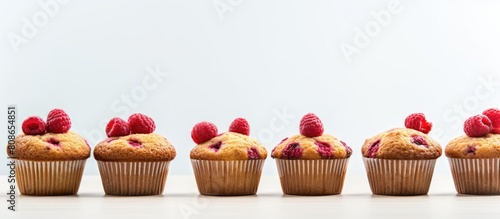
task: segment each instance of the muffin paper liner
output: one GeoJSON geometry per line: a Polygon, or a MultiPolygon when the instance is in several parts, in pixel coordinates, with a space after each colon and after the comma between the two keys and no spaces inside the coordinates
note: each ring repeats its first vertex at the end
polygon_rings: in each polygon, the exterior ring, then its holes
{"type": "Polygon", "coordinates": [[[100,161],[97,161],[99,170],[101,177],[104,190],[107,195],[129,196],[150,195],[159,195],[163,193],[167,178],[169,163],[169,161],[133,162],[100,161]]]}
{"type": "Polygon", "coordinates": [[[384,195],[398,195],[402,196],[415,195],[424,195],[428,193],[435,165],[436,159],[414,160],[399,160],[387,159],[367,158],[363,157],[364,162],[371,190],[373,194],[384,195]]]}
{"type": "Polygon", "coordinates": [[[500,158],[471,159],[455,158],[448,158],[455,185],[456,191],[461,194],[491,195],[496,195],[500,194],[500,158]]]}
{"type": "Polygon", "coordinates": [[[329,195],[340,194],[342,190],[349,159],[348,157],[343,159],[333,159],[311,160],[299,160],[275,159],[277,166],[283,193],[293,195],[329,195]]]}
{"type": "Polygon", "coordinates": [[[16,160],[16,178],[20,193],[24,195],[35,195],[39,196],[60,195],[72,195],[78,192],[82,177],[86,161],[87,160],[56,161],[42,161],[20,160],[16,160]]]}
{"type": "Polygon", "coordinates": [[[265,159],[249,160],[219,161],[213,160],[201,160],[191,159],[192,164],[199,192],[204,195],[218,195],[222,196],[241,195],[252,195],[256,194],[260,180],[263,166],[265,159]]]}

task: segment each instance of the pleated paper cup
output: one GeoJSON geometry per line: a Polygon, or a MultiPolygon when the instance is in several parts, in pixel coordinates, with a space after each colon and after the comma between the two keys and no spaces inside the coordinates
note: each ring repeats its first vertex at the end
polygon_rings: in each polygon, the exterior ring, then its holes
{"type": "Polygon", "coordinates": [[[167,178],[169,163],[169,161],[120,162],[114,161],[97,161],[100,174],[104,190],[107,195],[130,196],[159,195],[163,193],[167,178]]]}
{"type": "Polygon", "coordinates": [[[232,196],[241,195],[252,195],[256,194],[260,180],[263,166],[265,159],[249,160],[219,161],[215,160],[200,160],[192,159],[191,161],[193,168],[199,192],[204,195],[232,196]]]}
{"type": "Polygon", "coordinates": [[[424,195],[428,193],[435,165],[436,159],[410,160],[399,160],[387,159],[367,158],[363,158],[370,186],[373,194],[384,195],[406,196],[417,195],[424,195]]]}
{"type": "Polygon", "coordinates": [[[456,191],[461,194],[488,195],[500,195],[500,158],[469,159],[457,158],[448,158],[455,185],[456,191]]]}
{"type": "Polygon", "coordinates": [[[86,161],[86,160],[53,161],[52,161],[16,160],[16,178],[18,185],[21,194],[26,195],[46,196],[57,195],[73,195],[78,192],[82,177],[86,161]]]}
{"type": "Polygon", "coordinates": [[[342,190],[349,159],[348,157],[343,159],[332,159],[310,160],[299,160],[275,159],[280,179],[282,190],[284,194],[295,195],[331,195],[340,194],[342,190]]]}

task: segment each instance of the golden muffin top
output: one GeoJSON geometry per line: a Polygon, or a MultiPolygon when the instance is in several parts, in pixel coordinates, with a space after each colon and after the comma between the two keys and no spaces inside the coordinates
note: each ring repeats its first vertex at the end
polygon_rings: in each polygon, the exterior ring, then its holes
{"type": "Polygon", "coordinates": [[[48,133],[41,135],[28,135],[22,134],[16,137],[15,142],[16,144],[13,157],[24,160],[47,161],[77,160],[86,159],[90,156],[90,147],[86,141],[79,135],[71,131],[64,133],[48,133]]]}
{"type": "Polygon", "coordinates": [[[448,143],[445,149],[445,156],[452,158],[500,158],[500,110],[496,108],[491,108],[484,111],[479,115],[475,115],[467,119],[464,123],[464,131],[466,135],[460,136],[453,139],[448,143]]]}
{"type": "Polygon", "coordinates": [[[396,159],[435,159],[441,156],[442,152],[442,149],[438,142],[434,140],[427,135],[419,131],[406,128],[395,128],[376,135],[370,138],[366,139],[362,147],[362,156],[369,158],[396,159]]]}
{"type": "Polygon", "coordinates": [[[295,135],[284,139],[274,148],[271,155],[273,158],[282,159],[339,159],[351,157],[352,149],[344,142],[329,134],[323,134],[324,130],[321,120],[313,113],[305,114],[300,123],[300,134],[295,135]]]}
{"type": "Polygon", "coordinates": [[[151,133],[149,134],[133,134],[117,137],[110,137],[96,145],[93,153],[96,160],[103,161],[169,161],[174,159],[176,155],[176,151],[170,142],[164,137],[155,133],[151,133]]]}
{"type": "Polygon", "coordinates": [[[194,126],[191,134],[193,141],[198,144],[190,151],[190,158],[200,160],[244,160],[265,159],[267,156],[267,149],[255,139],[249,136],[250,130],[248,122],[242,118],[237,118],[231,124],[228,132],[226,132],[219,134],[216,126],[209,122],[200,122],[194,126]]]}
{"type": "Polygon", "coordinates": [[[110,120],[106,127],[106,131],[108,138],[97,144],[94,150],[94,156],[96,160],[103,161],[170,161],[174,159],[176,155],[176,151],[170,142],[164,137],[158,134],[153,133],[156,127],[152,118],[140,113],[135,113],[130,116],[127,121],[121,119],[116,117],[110,120]]]}
{"type": "Polygon", "coordinates": [[[25,119],[22,124],[22,130],[24,134],[21,134],[16,137],[14,147],[7,145],[7,154],[11,157],[24,160],[45,161],[55,161],[74,160],[87,159],[90,155],[91,148],[85,139],[70,130],[71,126],[71,121],[68,115],[62,110],[57,108],[50,111],[45,121],[41,118],[37,116],[31,116],[25,119]]]}
{"type": "Polygon", "coordinates": [[[405,128],[396,128],[385,131],[370,138],[366,139],[361,149],[363,157],[370,158],[393,159],[436,159],[442,155],[442,149],[438,142],[434,140],[427,135],[432,130],[432,123],[427,121],[423,113],[413,113],[405,119],[405,128]]]}
{"type": "Polygon", "coordinates": [[[488,134],[483,137],[470,137],[466,135],[460,136],[453,139],[448,143],[445,149],[445,156],[452,158],[500,158],[500,134],[488,134]]]}
{"type": "Polygon", "coordinates": [[[274,158],[283,159],[325,159],[346,158],[350,157],[352,153],[352,149],[345,144],[344,142],[329,134],[324,134],[320,136],[316,137],[309,137],[299,134],[298,134],[285,139],[273,149],[271,156],[274,158]]]}

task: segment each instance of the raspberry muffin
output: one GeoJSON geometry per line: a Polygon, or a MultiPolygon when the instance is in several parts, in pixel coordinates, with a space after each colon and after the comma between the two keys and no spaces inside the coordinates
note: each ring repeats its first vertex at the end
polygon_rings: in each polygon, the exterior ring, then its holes
{"type": "Polygon", "coordinates": [[[158,195],[163,193],[167,177],[169,164],[176,156],[176,151],[170,142],[164,137],[158,134],[153,133],[156,127],[154,121],[149,117],[143,114],[135,113],[129,117],[127,121],[116,117],[110,120],[106,127],[106,131],[108,138],[98,144],[94,150],[94,156],[97,161],[105,193],[109,195],[131,196],[136,195],[158,195]]]}
{"type": "Polygon", "coordinates": [[[321,120],[314,113],[308,113],[300,120],[300,134],[295,135],[284,139],[274,148],[271,155],[276,161],[282,189],[284,194],[297,195],[329,195],[340,194],[342,190],[349,158],[352,153],[352,149],[344,142],[329,134],[323,134],[324,130],[321,120]]]}
{"type": "Polygon", "coordinates": [[[191,160],[196,180],[200,194],[207,195],[252,195],[256,194],[260,180],[261,175],[264,162],[267,156],[267,151],[258,141],[251,137],[249,137],[250,129],[248,122],[243,118],[236,118],[229,127],[229,131],[219,134],[217,128],[214,124],[207,122],[201,122],[195,125],[192,130],[191,136],[193,140],[197,145],[191,150],[190,155],[191,160]]]}
{"type": "Polygon", "coordinates": [[[362,153],[371,189],[374,194],[385,195],[424,195],[428,193],[436,160],[442,153],[441,145],[427,135],[430,131],[433,123],[427,122],[423,113],[415,113],[407,117],[405,121],[406,128],[396,128],[386,131],[367,139],[362,147],[362,153]]]}
{"type": "Polygon", "coordinates": [[[494,195],[500,194],[500,110],[494,108],[483,111],[483,115],[476,115],[466,120],[464,124],[464,131],[466,135],[460,136],[453,139],[448,143],[445,149],[445,154],[448,158],[457,192],[461,194],[494,195]]]}
{"type": "Polygon", "coordinates": [[[28,117],[22,124],[23,133],[16,137],[15,142],[15,148],[12,150],[8,148],[7,153],[11,158],[15,159],[16,180],[22,195],[72,195],[77,193],[79,188],[86,160],[90,155],[90,147],[85,139],[70,130],[71,126],[71,121],[68,115],[62,109],[55,109],[49,112],[46,121],[37,116],[28,117]]]}

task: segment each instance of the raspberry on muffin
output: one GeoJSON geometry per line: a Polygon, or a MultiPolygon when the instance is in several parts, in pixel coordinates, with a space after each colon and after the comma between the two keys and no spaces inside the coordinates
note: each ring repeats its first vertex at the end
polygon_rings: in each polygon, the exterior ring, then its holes
{"type": "Polygon", "coordinates": [[[94,150],[94,156],[96,160],[103,161],[170,161],[174,159],[176,155],[176,152],[173,146],[166,138],[159,134],[153,133],[156,127],[154,121],[149,117],[140,113],[135,113],[130,116],[127,123],[125,120],[115,117],[110,120],[106,127],[108,138],[97,144],[94,150]]]}
{"type": "Polygon", "coordinates": [[[362,147],[362,156],[369,158],[396,159],[435,159],[441,156],[442,152],[442,149],[439,143],[427,135],[431,130],[432,124],[426,120],[424,114],[420,113],[415,113],[408,116],[405,120],[405,124],[406,128],[393,128],[365,140],[365,142],[362,147]]]}
{"type": "Polygon", "coordinates": [[[447,145],[445,149],[445,154],[448,158],[455,185],[456,191],[461,194],[492,195],[496,195],[500,194],[500,180],[498,180],[499,173],[500,153],[500,110],[494,108],[485,110],[482,114],[470,117],[465,121],[463,130],[465,134],[451,140],[447,145]]]}
{"type": "Polygon", "coordinates": [[[275,159],[280,179],[282,190],[284,194],[297,195],[331,195],[340,194],[342,190],[349,159],[352,154],[352,149],[344,142],[329,134],[324,134],[324,129],[323,124],[319,117],[313,113],[307,113],[300,119],[299,128],[300,133],[283,139],[272,151],[271,156],[275,159]]]}
{"type": "Polygon", "coordinates": [[[190,159],[209,160],[236,160],[259,159],[265,159],[267,156],[267,151],[264,146],[260,144],[257,140],[249,136],[250,128],[247,121],[242,118],[236,118],[231,124],[228,132],[218,134],[218,130],[216,126],[209,122],[200,122],[194,126],[191,135],[194,142],[198,144],[190,151],[190,159]]]}
{"type": "Polygon", "coordinates": [[[111,119],[106,126],[105,130],[108,137],[96,145],[94,152],[94,156],[97,161],[105,193],[109,195],[119,195],[123,196],[138,195],[158,195],[163,193],[167,177],[170,162],[176,157],[176,152],[174,147],[166,138],[159,134],[155,133],[156,125],[153,119],[146,115],[139,113],[135,113],[128,117],[127,121],[116,117],[111,119]]]}
{"type": "Polygon", "coordinates": [[[71,130],[71,118],[61,109],[57,109],[50,110],[45,122],[40,116],[31,116],[24,120],[22,124],[22,130],[24,134],[18,135],[15,139],[16,147],[12,150],[7,148],[7,154],[11,157],[16,159],[16,178],[21,194],[30,195],[69,195],[76,194],[79,188],[86,160],[90,156],[91,148],[85,139],[71,130]]]}
{"type": "Polygon", "coordinates": [[[70,130],[71,126],[71,121],[68,115],[62,109],[54,109],[49,112],[46,123],[40,117],[36,116],[27,117],[22,124],[22,129],[24,133],[16,137],[16,146],[13,157],[19,159],[45,161],[62,160],[74,160],[87,159],[90,155],[90,147],[84,138],[70,130]]]}
{"type": "Polygon", "coordinates": [[[273,150],[271,155],[273,158],[284,159],[323,159],[346,158],[350,157],[352,153],[352,149],[344,142],[329,134],[324,134],[324,129],[321,121],[314,113],[308,113],[301,119],[299,128],[301,134],[294,135],[288,138],[283,139],[273,150]]]}
{"type": "Polygon", "coordinates": [[[212,123],[204,121],[196,124],[191,131],[191,136],[193,140],[197,145],[191,150],[190,155],[191,161],[199,192],[205,195],[254,195],[257,191],[264,162],[267,156],[267,150],[255,139],[249,136],[250,132],[250,127],[246,119],[242,118],[237,118],[230,124],[228,132],[218,133],[217,127],[212,123]]]}
{"type": "Polygon", "coordinates": [[[496,133],[495,129],[499,126],[500,110],[493,108],[484,111],[482,115],[476,115],[469,118],[464,122],[464,129],[465,135],[460,136],[453,139],[448,143],[445,149],[445,155],[450,158],[500,158],[500,135],[496,133]]]}
{"type": "Polygon", "coordinates": [[[372,193],[382,195],[423,195],[428,193],[436,161],[442,155],[442,149],[438,142],[427,135],[432,130],[432,123],[428,121],[423,113],[413,113],[406,117],[404,124],[406,128],[396,128],[390,129],[365,140],[361,150],[366,171],[372,193]]]}

